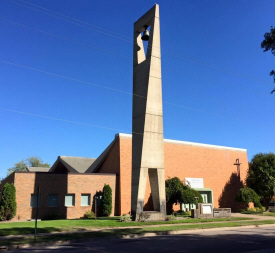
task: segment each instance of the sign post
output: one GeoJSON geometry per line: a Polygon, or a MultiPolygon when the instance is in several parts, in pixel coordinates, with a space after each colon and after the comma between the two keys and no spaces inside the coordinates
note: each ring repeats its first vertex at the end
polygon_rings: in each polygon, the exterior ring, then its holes
{"type": "Polygon", "coordinates": [[[38,214],[39,200],[40,192],[40,188],[38,185],[37,190],[37,197],[36,210],[35,225],[34,237],[34,241],[36,242],[37,230],[37,224],[38,214]]]}
{"type": "Polygon", "coordinates": [[[97,212],[97,201],[98,197],[96,195],[95,197],[95,202],[94,200],[95,204],[95,220],[96,222],[97,212]]]}

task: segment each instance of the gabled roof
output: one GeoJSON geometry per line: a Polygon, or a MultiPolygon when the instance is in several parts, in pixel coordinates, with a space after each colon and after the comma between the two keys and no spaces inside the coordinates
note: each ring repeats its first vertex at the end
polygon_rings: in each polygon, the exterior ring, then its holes
{"type": "Polygon", "coordinates": [[[27,167],[27,171],[34,172],[48,172],[50,169],[50,167],[27,167]]]}
{"type": "Polygon", "coordinates": [[[60,163],[68,170],[68,172],[84,173],[93,163],[96,159],[94,158],[75,157],[69,156],[59,156],[55,163],[54,164],[49,171],[49,172],[53,172],[59,167],[60,163]]]}

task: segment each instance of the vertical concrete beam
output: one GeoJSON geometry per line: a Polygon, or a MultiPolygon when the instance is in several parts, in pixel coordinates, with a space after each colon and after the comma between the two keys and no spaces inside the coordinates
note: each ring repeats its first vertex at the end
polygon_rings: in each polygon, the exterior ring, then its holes
{"type": "Polygon", "coordinates": [[[134,67],[133,74],[133,108],[132,131],[132,184],[131,207],[131,211],[134,217],[143,211],[144,200],[146,187],[146,183],[149,170],[149,176],[151,187],[154,206],[154,211],[158,211],[162,213],[164,218],[166,214],[165,185],[164,160],[163,141],[163,119],[162,96],[161,63],[160,38],[159,6],[157,4],[134,23],[134,59],[133,63],[134,67]],[[147,54],[145,54],[143,43],[141,39],[141,34],[144,30],[146,26],[150,26],[150,35],[148,43],[147,54]]]}

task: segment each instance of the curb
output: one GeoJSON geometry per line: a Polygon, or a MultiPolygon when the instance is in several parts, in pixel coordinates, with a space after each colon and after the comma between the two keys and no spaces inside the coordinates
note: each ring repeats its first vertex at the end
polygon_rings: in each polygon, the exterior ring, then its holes
{"type": "MultiPolygon", "coordinates": [[[[166,231],[153,233],[133,234],[126,235],[120,236],[113,236],[110,238],[132,239],[137,239],[141,238],[150,237],[174,235],[186,234],[213,231],[229,230],[240,229],[256,228],[263,227],[275,227],[275,224],[264,224],[260,225],[256,225],[240,226],[231,227],[215,228],[201,229],[197,229],[170,231],[166,231]]],[[[66,245],[77,242],[94,240],[95,238],[87,238],[83,239],[79,239],[62,241],[48,242],[33,243],[16,245],[4,246],[0,246],[0,251],[6,251],[22,249],[26,249],[32,247],[51,246],[66,245]]],[[[96,238],[98,240],[100,238],[96,238]]]]}
{"type": "Polygon", "coordinates": [[[121,238],[126,239],[131,239],[147,237],[151,237],[163,235],[177,235],[184,234],[197,233],[211,231],[221,231],[228,230],[243,229],[255,228],[264,227],[275,227],[275,224],[263,224],[261,225],[252,225],[242,226],[228,227],[218,228],[214,228],[190,229],[189,231],[189,229],[173,231],[166,231],[154,233],[153,233],[133,234],[121,236],[121,238]]]}

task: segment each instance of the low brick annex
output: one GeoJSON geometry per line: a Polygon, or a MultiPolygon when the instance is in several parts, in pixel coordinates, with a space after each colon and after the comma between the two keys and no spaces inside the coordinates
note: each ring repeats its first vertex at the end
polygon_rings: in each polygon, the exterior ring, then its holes
{"type": "MultiPolygon", "coordinates": [[[[83,163],[79,162],[82,158],[78,158],[77,162],[68,164],[72,158],[60,157],[49,172],[15,172],[5,179],[0,186],[0,192],[2,192],[3,185],[7,182],[15,184],[16,190],[17,212],[15,220],[19,219],[23,220],[35,217],[36,208],[31,206],[31,195],[36,193],[36,190],[39,185],[41,192],[41,205],[39,208],[39,218],[44,218],[45,216],[57,213],[62,218],[80,218],[88,210],[94,210],[94,196],[103,189],[104,184],[109,184],[113,191],[113,211],[112,215],[119,215],[130,212],[131,208],[131,193],[132,139],[131,135],[125,134],[117,134],[112,142],[102,153],[97,159],[85,160],[83,163]],[[58,206],[49,206],[49,195],[58,195],[58,206]],[[65,197],[74,195],[74,203],[70,206],[65,206],[65,197]],[[90,195],[90,201],[83,205],[81,198],[90,195]],[[72,169],[75,165],[76,169],[72,169]]],[[[169,140],[164,139],[164,149],[165,179],[178,176],[183,182],[187,178],[198,178],[203,179],[205,189],[211,189],[213,197],[211,201],[215,207],[231,207],[232,211],[236,210],[235,196],[246,176],[248,166],[247,153],[245,149],[234,148],[181,141],[169,140]],[[239,167],[235,165],[237,158],[242,165],[239,167]]],[[[153,206],[150,197],[150,185],[147,181],[144,210],[152,210],[153,206]]],[[[179,204],[173,210],[180,209],[179,204]]]]}

